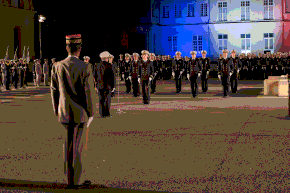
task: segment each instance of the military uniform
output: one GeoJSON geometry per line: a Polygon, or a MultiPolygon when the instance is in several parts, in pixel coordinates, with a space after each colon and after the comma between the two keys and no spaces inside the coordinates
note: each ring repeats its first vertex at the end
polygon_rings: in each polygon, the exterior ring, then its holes
{"type": "Polygon", "coordinates": [[[166,65],[167,61],[166,56],[162,56],[162,60],[160,62],[161,73],[160,73],[163,80],[165,80],[167,79],[166,75],[167,77],[167,66],[166,68],[167,64],[166,65]]]}
{"type": "Polygon", "coordinates": [[[157,60],[155,60],[155,56],[156,55],[152,54],[152,58],[153,56],[152,60],[149,60],[152,62],[154,74],[153,78],[151,82],[151,92],[152,94],[156,92],[156,82],[158,78],[158,74],[159,68],[157,60]]]}
{"type": "Polygon", "coordinates": [[[166,71],[166,80],[171,80],[171,78],[173,70],[173,60],[170,56],[169,54],[167,57],[167,62],[165,63],[166,71]]]}
{"type": "Polygon", "coordinates": [[[187,71],[189,63],[189,58],[186,56],[185,55],[184,62],[184,69],[183,76],[182,76],[184,80],[187,80],[187,76],[188,72],[187,71]]]}
{"type": "Polygon", "coordinates": [[[43,68],[44,82],[44,86],[48,85],[49,70],[49,66],[47,62],[49,60],[45,59],[45,63],[43,64],[43,68]]]}
{"type": "MultiPolygon", "coordinates": [[[[218,74],[222,77],[221,78],[223,89],[223,95],[226,96],[227,96],[227,92],[230,90],[228,89],[229,83],[230,68],[229,63],[229,58],[225,57],[223,57],[221,61],[221,65],[219,71],[220,73],[218,74]]],[[[227,50],[223,50],[223,53],[228,53],[228,51],[227,50]]]]}
{"type": "Polygon", "coordinates": [[[12,69],[12,81],[15,89],[17,89],[19,78],[19,67],[16,61],[15,61],[11,69],[12,69]]]}
{"type": "MultiPolygon", "coordinates": [[[[138,97],[140,93],[140,88],[138,80],[140,77],[141,79],[140,74],[141,76],[140,71],[140,60],[135,60],[135,58],[132,62],[130,70],[130,77],[132,77],[132,83],[133,95],[134,97],[138,97]]],[[[136,53],[133,54],[134,57],[138,57],[138,54],[136,53]]]]}
{"type": "MultiPolygon", "coordinates": [[[[210,62],[209,58],[203,57],[199,59],[200,70],[201,76],[202,89],[205,94],[208,90],[208,84],[207,82],[209,74],[210,68],[210,62]]],[[[206,51],[202,51],[202,53],[206,54],[207,53],[206,51]]]]}
{"type": "MultiPolygon", "coordinates": [[[[195,98],[198,93],[198,89],[197,80],[198,73],[200,69],[199,68],[199,59],[197,58],[192,58],[188,61],[187,72],[188,73],[187,75],[191,83],[191,89],[193,98],[194,96],[195,98]]],[[[197,52],[193,51],[189,53],[192,55],[195,55],[196,57],[196,53],[197,52]]]]}
{"type": "MultiPolygon", "coordinates": [[[[118,61],[118,65],[120,72],[120,77],[122,81],[124,80],[123,76],[125,68],[124,67],[124,60],[123,59],[119,59],[118,61]]],[[[121,55],[120,55],[120,56],[124,57],[121,55]]]]}
{"type": "MultiPolygon", "coordinates": [[[[175,57],[177,58],[173,60],[173,70],[172,74],[175,79],[176,87],[176,93],[181,93],[182,87],[182,74],[184,71],[184,61],[180,58],[175,57]]],[[[178,51],[175,53],[180,55],[182,54],[178,51]]]]}
{"type": "MultiPolygon", "coordinates": [[[[230,77],[231,87],[232,93],[236,93],[237,92],[238,82],[238,74],[239,70],[238,65],[239,61],[238,57],[233,57],[232,55],[229,59],[229,63],[231,76],[230,77]]],[[[232,53],[236,53],[235,49],[234,51],[233,49],[232,53]]]]}
{"type": "Polygon", "coordinates": [[[5,84],[6,76],[5,74],[6,72],[5,73],[6,69],[5,61],[3,60],[1,60],[1,67],[0,65],[1,69],[2,78],[2,82],[1,86],[5,87],[5,84]]]}
{"type": "Polygon", "coordinates": [[[25,64],[24,65],[25,60],[21,59],[20,59],[20,62],[18,68],[19,66],[19,78],[20,88],[22,89],[24,87],[24,83],[25,69],[24,70],[25,64]]]}
{"type": "MultiPolygon", "coordinates": [[[[143,98],[143,102],[144,104],[148,104],[150,103],[150,99],[149,84],[150,84],[149,81],[152,81],[153,77],[154,70],[153,67],[153,63],[147,57],[147,61],[144,61],[142,58],[140,61],[140,78],[142,89],[143,98]]],[[[142,55],[149,55],[149,52],[145,50],[143,50],[142,53],[142,55]]]]}
{"type": "Polygon", "coordinates": [[[126,88],[126,93],[130,93],[131,91],[131,82],[129,76],[130,76],[130,72],[131,64],[130,60],[125,61],[127,60],[125,60],[123,63],[124,69],[124,76],[126,88]]]}
{"type": "Polygon", "coordinates": [[[42,67],[40,63],[39,64],[39,60],[38,60],[35,67],[36,77],[36,83],[38,88],[40,84],[41,83],[42,71],[42,67]]]}
{"type": "Polygon", "coordinates": [[[10,90],[10,84],[11,76],[11,72],[10,68],[11,70],[11,65],[10,61],[6,61],[5,68],[4,67],[5,75],[5,88],[6,90],[10,90]]]}
{"type": "Polygon", "coordinates": [[[35,61],[34,59],[34,63],[32,67],[33,78],[34,86],[36,86],[36,64],[38,60],[37,58],[35,61]]]}
{"type": "MultiPolygon", "coordinates": [[[[99,96],[99,112],[102,117],[106,117],[110,116],[110,112],[111,98],[112,94],[110,93],[115,90],[116,81],[115,78],[115,74],[114,69],[110,63],[106,61],[102,61],[98,66],[96,79],[98,92],[99,96]]],[[[110,57],[110,53],[109,53],[105,51],[100,54],[100,58],[108,58],[110,57]]]]}

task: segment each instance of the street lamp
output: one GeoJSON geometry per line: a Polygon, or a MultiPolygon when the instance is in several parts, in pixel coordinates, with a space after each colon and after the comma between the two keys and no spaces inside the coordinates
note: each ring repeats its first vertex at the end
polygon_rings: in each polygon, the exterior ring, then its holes
{"type": "Polygon", "coordinates": [[[45,22],[43,21],[47,19],[43,16],[45,15],[39,15],[39,23],[40,21],[39,26],[39,32],[40,30],[39,34],[40,48],[40,59],[42,59],[41,43],[41,23],[43,22],[45,22]]]}

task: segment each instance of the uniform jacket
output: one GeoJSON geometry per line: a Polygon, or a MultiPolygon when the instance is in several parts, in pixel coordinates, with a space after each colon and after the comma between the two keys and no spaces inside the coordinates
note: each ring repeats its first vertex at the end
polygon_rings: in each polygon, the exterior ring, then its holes
{"type": "Polygon", "coordinates": [[[51,73],[51,93],[53,109],[55,114],[58,114],[59,122],[66,123],[85,123],[85,112],[89,118],[95,115],[95,109],[96,101],[93,99],[96,98],[96,92],[94,88],[92,70],[90,65],[86,64],[81,60],[73,56],[71,56],[59,62],[57,62],[53,65],[51,73]]]}
{"type": "Polygon", "coordinates": [[[187,68],[187,73],[191,76],[198,74],[199,70],[200,70],[199,67],[199,59],[197,58],[194,59],[190,58],[187,68]]]}
{"type": "Polygon", "coordinates": [[[124,66],[124,72],[126,73],[130,73],[131,64],[130,59],[127,63],[125,60],[123,64],[124,66]]]}
{"type": "Polygon", "coordinates": [[[49,68],[48,64],[44,63],[43,66],[43,74],[44,74],[48,75],[49,73],[49,68]]]}
{"type": "Polygon", "coordinates": [[[229,64],[231,72],[233,73],[237,72],[237,71],[239,67],[239,58],[237,57],[232,58],[234,57],[230,57],[229,60],[229,64]]]}
{"type": "Polygon", "coordinates": [[[173,70],[176,71],[184,71],[185,67],[184,69],[184,61],[182,59],[176,60],[178,59],[174,60],[173,61],[173,70]]]}
{"type": "Polygon", "coordinates": [[[142,58],[140,61],[140,72],[139,70],[140,78],[143,80],[149,80],[149,77],[153,78],[154,71],[153,64],[150,60],[148,60],[145,62],[142,58]]]}
{"type": "Polygon", "coordinates": [[[36,73],[37,74],[41,75],[42,73],[42,68],[41,64],[37,64],[35,67],[36,73]]]}
{"type": "Polygon", "coordinates": [[[138,61],[132,61],[132,63],[130,69],[130,76],[132,76],[132,78],[140,78],[140,60],[136,60],[138,61]]]}
{"type": "Polygon", "coordinates": [[[97,84],[97,88],[100,89],[107,89],[111,90],[114,88],[116,84],[115,73],[116,75],[115,70],[113,65],[105,61],[101,61],[103,62],[99,63],[97,71],[97,78],[96,80],[97,84]]]}
{"type": "Polygon", "coordinates": [[[199,58],[199,61],[200,71],[209,71],[210,69],[210,62],[209,58],[199,58]]]}
{"type": "Polygon", "coordinates": [[[220,69],[220,73],[218,74],[225,75],[229,75],[230,71],[229,58],[222,58],[221,63],[220,69]]]}

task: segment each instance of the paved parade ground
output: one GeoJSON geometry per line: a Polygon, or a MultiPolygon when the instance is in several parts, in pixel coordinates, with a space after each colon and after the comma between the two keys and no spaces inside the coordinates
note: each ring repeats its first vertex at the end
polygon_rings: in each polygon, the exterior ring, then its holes
{"type": "MultiPolygon", "coordinates": [[[[124,82],[120,82],[120,107],[118,103],[117,92],[112,101],[111,112],[112,118],[98,118],[94,119],[89,129],[88,151],[82,161],[83,173],[80,181],[89,180],[94,184],[104,185],[110,189],[102,188],[90,191],[95,192],[113,192],[121,189],[142,190],[154,190],[160,192],[290,192],[289,177],[289,164],[290,160],[289,133],[288,105],[288,97],[263,96],[263,81],[239,81],[238,92],[223,99],[221,82],[213,78],[209,82],[209,89],[207,94],[201,93],[201,86],[199,81],[199,93],[196,98],[192,98],[189,81],[183,81],[182,94],[175,94],[175,84],[173,80],[165,82],[161,81],[157,82],[156,94],[151,94],[150,105],[144,105],[141,98],[135,98],[125,92],[124,82]],[[121,114],[116,113],[118,108],[125,112],[121,114]]],[[[63,170],[63,145],[65,141],[65,130],[53,113],[50,91],[49,86],[42,86],[35,88],[31,83],[27,89],[22,89],[0,92],[1,109],[0,126],[1,130],[0,141],[0,182],[20,184],[29,182],[47,184],[54,183],[58,185],[67,183],[63,170]]],[[[25,191],[57,192],[52,188],[26,188],[25,191]]],[[[0,192],[24,192],[11,187],[4,190],[2,186],[0,192]]],[[[60,190],[60,192],[76,192],[79,190],[60,190]]],[[[100,104],[96,104],[98,113],[100,104]]],[[[95,97],[98,103],[97,93],[95,97]]]]}

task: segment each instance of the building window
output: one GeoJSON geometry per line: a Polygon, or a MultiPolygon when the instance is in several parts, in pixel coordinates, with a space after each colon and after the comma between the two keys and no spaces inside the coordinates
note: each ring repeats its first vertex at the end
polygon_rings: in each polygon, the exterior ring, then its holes
{"type": "Polygon", "coordinates": [[[163,18],[169,18],[169,6],[163,6],[163,18]]]}
{"type": "Polygon", "coordinates": [[[264,33],[265,48],[265,50],[272,50],[273,52],[274,48],[274,33],[264,33]]]}
{"type": "Polygon", "coordinates": [[[207,5],[207,3],[202,3],[201,6],[201,16],[208,16],[207,5]]]}
{"type": "Polygon", "coordinates": [[[202,36],[197,35],[193,35],[193,42],[192,40],[193,44],[193,51],[196,51],[199,55],[203,49],[203,47],[202,36]]]}
{"type": "Polygon", "coordinates": [[[227,49],[228,35],[226,34],[219,34],[218,36],[219,46],[219,50],[222,50],[227,49]]]}
{"type": "Polygon", "coordinates": [[[250,34],[241,34],[241,43],[242,53],[247,53],[251,52],[251,38],[250,34]]]}
{"type": "Polygon", "coordinates": [[[286,0],[286,13],[290,13],[290,0],[286,0]]]}
{"type": "Polygon", "coordinates": [[[241,4],[241,20],[250,20],[250,1],[242,1],[241,4]]]}
{"type": "Polygon", "coordinates": [[[194,4],[188,4],[188,8],[187,6],[188,10],[188,17],[194,17],[194,4]]]}
{"type": "Polygon", "coordinates": [[[267,20],[272,20],[273,18],[273,8],[274,8],[273,4],[273,0],[264,0],[264,19],[267,20]]]}
{"type": "Polygon", "coordinates": [[[173,37],[170,36],[168,37],[169,51],[173,52],[171,51],[177,51],[177,36],[171,36],[173,37]]]}
{"type": "Polygon", "coordinates": [[[218,18],[219,21],[227,21],[227,2],[218,2],[219,13],[218,18]]]}
{"type": "Polygon", "coordinates": [[[175,5],[175,16],[176,18],[180,18],[182,14],[181,13],[181,5],[175,5]]]}

